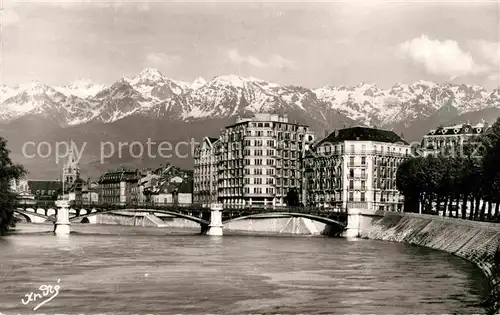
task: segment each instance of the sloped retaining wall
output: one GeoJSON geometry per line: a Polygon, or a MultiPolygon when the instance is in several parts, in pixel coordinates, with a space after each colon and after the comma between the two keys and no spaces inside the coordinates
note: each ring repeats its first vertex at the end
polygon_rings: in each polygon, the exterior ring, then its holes
{"type": "MultiPolygon", "coordinates": [[[[131,213],[101,213],[94,216],[89,217],[90,223],[99,224],[122,225],[138,226],[153,227],[158,227],[157,223],[145,218],[145,214],[131,213]]],[[[200,225],[198,223],[182,218],[178,218],[170,216],[164,215],[159,215],[157,216],[163,223],[162,227],[183,228],[200,228],[200,225]]]]}
{"type": "MultiPolygon", "coordinates": [[[[500,262],[495,262],[495,254],[500,245],[500,224],[471,221],[452,218],[406,213],[385,213],[363,217],[359,232],[359,237],[378,240],[408,243],[445,251],[473,262],[491,279],[494,263],[498,266],[500,262]]],[[[494,290],[498,290],[499,279],[493,280],[494,290]]],[[[500,306],[498,301],[495,310],[500,306]]]]}
{"type": "Polygon", "coordinates": [[[326,224],[311,220],[306,218],[294,217],[283,215],[268,215],[270,216],[262,217],[247,218],[240,220],[233,220],[228,222],[224,222],[224,230],[229,231],[237,231],[259,233],[288,234],[303,235],[327,235],[331,232],[330,227],[326,224]]]}

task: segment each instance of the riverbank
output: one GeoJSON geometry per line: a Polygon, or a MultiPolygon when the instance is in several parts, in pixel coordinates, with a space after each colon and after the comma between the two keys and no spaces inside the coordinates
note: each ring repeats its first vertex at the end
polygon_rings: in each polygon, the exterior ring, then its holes
{"type": "Polygon", "coordinates": [[[492,314],[499,310],[500,282],[498,275],[499,264],[497,251],[500,247],[500,225],[498,224],[464,220],[460,219],[408,213],[398,213],[386,212],[362,217],[359,227],[359,237],[369,239],[404,243],[422,246],[444,251],[473,262],[483,271],[490,280],[491,291],[492,296],[487,306],[492,314]]]}

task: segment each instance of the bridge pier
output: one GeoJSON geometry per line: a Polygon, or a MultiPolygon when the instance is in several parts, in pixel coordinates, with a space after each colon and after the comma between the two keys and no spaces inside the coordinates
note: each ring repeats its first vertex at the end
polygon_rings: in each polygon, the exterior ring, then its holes
{"type": "Polygon", "coordinates": [[[206,233],[206,235],[213,236],[222,236],[223,234],[222,213],[222,205],[220,204],[211,204],[210,209],[211,214],[210,219],[210,224],[206,233]]]}
{"type": "Polygon", "coordinates": [[[360,237],[360,232],[368,226],[369,226],[371,218],[376,215],[374,211],[367,209],[348,209],[348,213],[347,224],[346,228],[343,234],[344,237],[351,238],[351,237],[356,238],[360,237]]]}
{"type": "Polygon", "coordinates": [[[69,235],[70,233],[69,209],[69,202],[66,200],[59,200],[55,202],[58,208],[56,216],[56,220],[55,224],[54,233],[57,235],[69,235]]]}

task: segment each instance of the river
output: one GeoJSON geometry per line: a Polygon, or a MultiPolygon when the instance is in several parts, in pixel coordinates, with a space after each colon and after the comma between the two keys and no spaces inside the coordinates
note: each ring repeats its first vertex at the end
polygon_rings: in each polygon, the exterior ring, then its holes
{"type": "Polygon", "coordinates": [[[202,236],[191,230],[72,224],[72,234],[67,237],[57,237],[50,233],[52,225],[19,224],[17,233],[0,239],[0,312],[4,314],[32,314],[35,307],[56,293],[30,303],[25,295],[31,292],[43,293],[37,289],[42,285],[59,285],[58,295],[38,308],[37,313],[50,314],[478,314],[484,314],[484,310],[477,306],[483,293],[484,278],[479,270],[469,262],[446,253],[409,245],[376,241],[318,237],[227,235],[220,237],[202,236]]]}

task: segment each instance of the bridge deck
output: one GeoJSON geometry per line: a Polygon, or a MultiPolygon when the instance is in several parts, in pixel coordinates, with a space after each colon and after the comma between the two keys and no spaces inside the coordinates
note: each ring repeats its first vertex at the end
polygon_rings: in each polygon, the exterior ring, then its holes
{"type": "MultiPolygon", "coordinates": [[[[197,211],[209,210],[210,208],[201,204],[189,204],[141,203],[117,204],[87,203],[71,203],[70,205],[71,209],[77,210],[82,209],[88,210],[93,209],[99,210],[118,209],[146,209],[177,210],[181,211],[188,210],[199,210],[197,211]]],[[[265,211],[269,212],[276,211],[283,212],[314,213],[347,213],[347,209],[331,208],[307,207],[273,206],[223,206],[223,211],[265,211]]],[[[20,202],[16,204],[16,208],[28,209],[26,208],[39,209],[57,209],[54,201],[38,201],[35,203],[26,203],[20,202]]]]}
{"type": "MultiPolygon", "coordinates": [[[[138,212],[161,213],[181,218],[185,218],[199,223],[203,225],[208,223],[210,219],[210,209],[202,205],[198,204],[183,205],[167,204],[136,203],[134,204],[75,204],[70,208],[74,211],[70,219],[82,218],[101,213],[109,213],[122,210],[138,212]],[[85,209],[85,213],[80,212],[85,209]]],[[[331,224],[345,225],[347,222],[347,210],[343,209],[316,208],[306,207],[270,207],[255,206],[253,207],[226,207],[222,208],[222,220],[227,221],[250,216],[254,217],[260,214],[268,214],[285,215],[309,218],[331,224]]],[[[47,209],[54,209],[57,213],[57,208],[49,202],[42,202],[34,205],[30,204],[18,204],[17,209],[25,212],[36,213],[26,209],[44,209],[47,215],[47,209]]],[[[50,220],[48,216],[38,213],[37,216],[43,216],[50,220]]]]}

